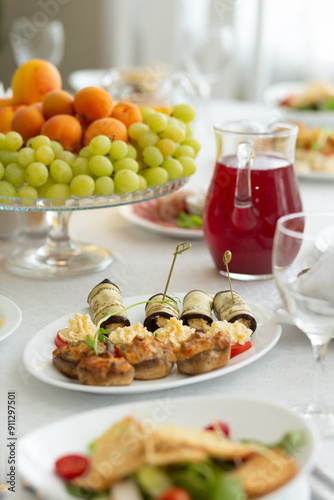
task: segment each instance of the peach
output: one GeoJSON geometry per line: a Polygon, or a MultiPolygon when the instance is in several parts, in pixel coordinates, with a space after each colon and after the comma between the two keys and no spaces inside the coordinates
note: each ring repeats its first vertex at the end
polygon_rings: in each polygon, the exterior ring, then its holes
{"type": "Polygon", "coordinates": [[[111,95],[104,89],[99,87],[89,86],[91,87],[86,87],[76,92],[74,98],[74,105],[75,111],[79,118],[83,119],[89,122],[99,119],[107,117],[110,115],[113,107],[113,101],[111,95]]]}
{"type": "Polygon", "coordinates": [[[48,136],[51,140],[58,141],[62,145],[64,149],[70,151],[74,151],[79,145],[82,139],[82,128],[80,122],[73,116],[64,114],[60,114],[52,117],[47,120],[43,125],[41,129],[41,134],[48,136]]]}
{"type": "Polygon", "coordinates": [[[56,67],[50,62],[40,59],[31,59],[18,67],[13,76],[11,85],[13,93],[13,100],[14,104],[27,104],[27,105],[43,101],[46,94],[54,90],[60,90],[62,86],[62,81],[60,73],[56,67]]]}
{"type": "Polygon", "coordinates": [[[41,128],[45,121],[43,115],[38,106],[34,104],[23,108],[16,112],[12,120],[11,125],[11,129],[21,134],[24,142],[27,142],[31,138],[36,136],[40,134],[41,128]]]}
{"type": "Polygon", "coordinates": [[[6,133],[10,131],[11,129],[11,123],[13,118],[16,113],[16,112],[25,107],[24,105],[18,105],[14,106],[8,106],[0,107],[0,132],[2,133],[6,133]]]}

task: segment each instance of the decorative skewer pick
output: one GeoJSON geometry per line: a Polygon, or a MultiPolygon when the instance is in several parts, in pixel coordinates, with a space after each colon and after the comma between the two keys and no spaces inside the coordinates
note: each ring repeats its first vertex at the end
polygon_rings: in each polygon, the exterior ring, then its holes
{"type": "Polygon", "coordinates": [[[226,267],[227,273],[228,278],[231,292],[232,299],[232,303],[234,303],[233,291],[230,276],[229,269],[228,265],[232,258],[232,253],[228,250],[224,252],[223,261],[226,267]]]}
{"type": "Polygon", "coordinates": [[[176,247],[176,249],[174,253],[174,257],[172,263],[169,273],[167,281],[163,295],[163,300],[165,300],[169,284],[173,270],[176,258],[176,256],[191,248],[191,243],[189,242],[180,242],[176,247]]]}

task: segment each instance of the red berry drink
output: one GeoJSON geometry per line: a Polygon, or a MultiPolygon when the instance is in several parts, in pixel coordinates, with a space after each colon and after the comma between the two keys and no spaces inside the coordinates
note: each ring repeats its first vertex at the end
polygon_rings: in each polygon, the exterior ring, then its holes
{"type": "Polygon", "coordinates": [[[302,205],[297,181],[292,163],[282,156],[258,153],[250,170],[250,203],[239,203],[236,199],[236,186],[238,170],[238,161],[236,155],[224,156],[217,162],[203,211],[203,226],[206,242],[211,253],[218,270],[225,274],[226,268],[223,262],[224,252],[229,249],[232,253],[232,259],[228,266],[232,277],[241,277],[241,275],[249,275],[251,280],[257,277],[264,277],[272,274],[272,251],[276,222],[282,215],[302,211],[302,205]]]}

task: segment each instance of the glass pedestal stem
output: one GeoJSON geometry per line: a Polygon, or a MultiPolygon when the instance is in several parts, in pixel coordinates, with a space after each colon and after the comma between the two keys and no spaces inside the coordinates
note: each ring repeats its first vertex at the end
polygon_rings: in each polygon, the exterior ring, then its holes
{"type": "Polygon", "coordinates": [[[31,278],[66,277],[104,270],[112,263],[112,255],[110,251],[93,243],[91,244],[84,244],[72,242],[69,236],[68,227],[71,211],[46,211],[46,219],[48,226],[48,231],[45,243],[40,248],[20,248],[13,251],[7,258],[5,263],[7,270],[15,274],[31,278]]]}

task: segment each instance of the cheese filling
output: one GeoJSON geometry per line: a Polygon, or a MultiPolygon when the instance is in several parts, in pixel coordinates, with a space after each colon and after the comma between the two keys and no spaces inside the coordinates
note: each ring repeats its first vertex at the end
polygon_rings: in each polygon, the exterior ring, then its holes
{"type": "Polygon", "coordinates": [[[154,336],[159,340],[168,345],[172,347],[179,347],[181,342],[187,339],[191,334],[195,332],[195,329],[184,325],[182,321],[172,316],[167,322],[166,326],[158,329],[154,332],[154,336]]]}
{"type": "Polygon", "coordinates": [[[219,332],[227,333],[230,337],[231,341],[231,345],[239,344],[242,345],[249,341],[252,333],[252,330],[248,328],[242,323],[238,321],[231,323],[225,320],[214,322],[204,330],[210,336],[212,336],[219,332]]]}
{"type": "Polygon", "coordinates": [[[128,326],[121,328],[117,328],[110,333],[109,338],[112,342],[121,342],[128,343],[132,342],[135,337],[137,336],[141,337],[152,336],[152,334],[139,322],[134,325],[128,326]]]}
{"type": "Polygon", "coordinates": [[[85,340],[88,334],[93,340],[97,331],[97,326],[93,323],[89,314],[84,316],[80,313],[76,313],[74,318],[69,319],[67,328],[61,329],[58,333],[60,337],[63,341],[70,342],[75,342],[85,340]]]}

